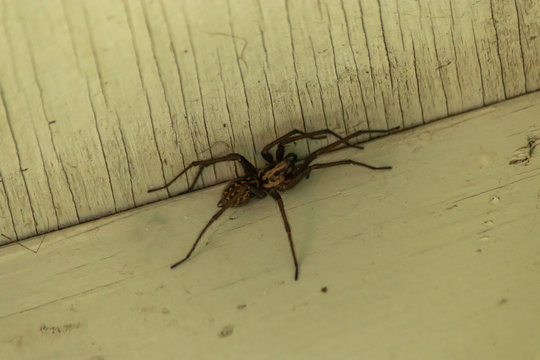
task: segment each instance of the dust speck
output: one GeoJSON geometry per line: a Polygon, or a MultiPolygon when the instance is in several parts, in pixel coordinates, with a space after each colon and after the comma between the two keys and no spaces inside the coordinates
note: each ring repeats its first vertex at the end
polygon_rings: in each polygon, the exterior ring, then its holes
{"type": "Polygon", "coordinates": [[[496,204],[500,203],[501,200],[500,199],[498,196],[494,196],[488,201],[492,204],[496,204]]]}
{"type": "Polygon", "coordinates": [[[321,288],[321,292],[323,293],[327,293],[328,289],[325,285],[324,287],[321,288]]]}
{"type": "Polygon", "coordinates": [[[230,336],[233,332],[234,328],[233,325],[229,324],[224,327],[218,335],[220,338],[224,338],[230,336]]]}

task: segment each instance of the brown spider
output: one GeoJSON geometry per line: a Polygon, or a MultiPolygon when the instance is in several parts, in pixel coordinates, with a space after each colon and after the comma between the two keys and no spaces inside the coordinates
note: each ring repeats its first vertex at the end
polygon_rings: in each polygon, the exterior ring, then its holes
{"type": "Polygon", "coordinates": [[[184,258],[172,265],[171,269],[181,264],[191,256],[202,236],[212,223],[218,219],[229,207],[237,207],[245,204],[253,197],[262,198],[269,194],[277,201],[283,220],[295,266],[295,280],[298,280],[298,265],[293,243],[290,226],[288,222],[283,202],[279,192],[287,190],[293,187],[303,179],[309,177],[311,170],[347,164],[358,165],[374,170],[382,170],[391,169],[391,166],[376,167],[349,159],[324,163],[310,164],[320,155],[347,147],[363,148],[355,144],[349,144],[349,140],[365,133],[387,133],[400,129],[398,127],[388,130],[363,130],[355,132],[345,137],[340,136],[328,129],[308,133],[298,130],[293,130],[265,146],[260,154],[268,162],[259,170],[240,154],[233,153],[213,159],[194,161],[181,172],[165,185],[148,191],[152,192],[166,188],[188,170],[196,165],[200,167],[193,181],[186,191],[190,191],[200,176],[205,167],[224,161],[238,161],[244,169],[244,176],[233,180],[226,187],[217,205],[221,209],[215,213],[200,233],[190,250],[184,258]],[[325,138],[328,134],[340,139],[308,155],[306,159],[297,164],[297,155],[293,153],[285,154],[285,145],[303,139],[318,139],[325,138]],[[270,149],[277,145],[276,159],[269,153],[270,149]]]}

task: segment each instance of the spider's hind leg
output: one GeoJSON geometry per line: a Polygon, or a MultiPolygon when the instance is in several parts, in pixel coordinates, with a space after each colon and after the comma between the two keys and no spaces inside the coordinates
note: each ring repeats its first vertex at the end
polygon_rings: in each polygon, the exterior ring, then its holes
{"type": "Polygon", "coordinates": [[[187,254],[183,259],[170,266],[171,269],[173,269],[184,262],[185,261],[189,258],[195,249],[202,236],[205,232],[215,220],[217,220],[225,211],[228,207],[224,205],[219,211],[215,213],[200,233],[189,252],[187,254]]]}
{"type": "Polygon", "coordinates": [[[285,228],[287,234],[292,255],[294,263],[295,269],[295,281],[298,280],[298,264],[297,260],[293,241],[290,227],[285,210],[284,206],[283,201],[279,193],[274,191],[269,194],[277,201],[281,213],[285,228]]]}

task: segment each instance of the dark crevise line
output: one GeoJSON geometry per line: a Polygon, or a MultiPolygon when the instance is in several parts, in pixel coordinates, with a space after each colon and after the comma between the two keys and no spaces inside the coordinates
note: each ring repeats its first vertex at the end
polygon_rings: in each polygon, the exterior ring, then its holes
{"type": "MultiPolygon", "coordinates": [[[[152,57],[155,64],[164,100],[167,106],[168,113],[171,129],[173,133],[176,147],[180,151],[181,160],[183,168],[187,167],[186,166],[185,161],[185,157],[178,139],[178,134],[175,128],[173,117],[170,104],[168,100],[163,74],[160,63],[157,59],[156,54],[156,46],[153,32],[148,17],[148,13],[145,0],[140,2],[143,8],[143,12],[145,24],[150,41],[151,45],[152,57]]],[[[184,177],[186,181],[186,185],[189,186],[187,177],[184,177]]],[[[154,138],[156,138],[155,130],[153,126],[154,138]]]]}
{"type": "MultiPolygon", "coordinates": [[[[219,70],[219,74],[222,85],[222,89],[224,93],[224,97],[225,105],[227,110],[227,114],[229,122],[229,126],[231,133],[232,137],[229,135],[229,140],[231,144],[231,152],[235,152],[235,148],[236,140],[234,132],[232,120],[229,106],[228,101],[228,95],[226,86],[223,77],[223,71],[221,59],[218,48],[216,51],[216,55],[218,62],[219,70]]],[[[235,170],[235,174],[237,178],[239,177],[238,164],[235,160],[233,164],[235,170]]]]}
{"type": "Polygon", "coordinates": [[[411,42],[413,53],[413,63],[415,75],[416,82],[417,84],[417,89],[418,99],[420,107],[422,117],[422,121],[425,125],[425,118],[423,106],[421,96],[421,89],[417,70],[417,66],[416,53],[415,48],[414,41],[411,37],[411,42]]]}
{"type": "MultiPolygon", "coordinates": [[[[123,0],[125,14],[130,32],[131,43],[133,51],[135,55],[135,59],[137,66],[141,90],[144,91],[148,114],[152,131],[155,148],[160,161],[161,171],[162,177],[164,184],[166,181],[165,172],[163,159],[158,143],[155,128],[155,123],[152,108],[144,78],[141,71],[142,69],[140,61],[140,56],[135,41],[134,26],[127,7],[126,0],[123,0]]],[[[152,47],[152,52],[155,63],[156,61],[155,56],[152,47]]],[[[170,192],[168,188],[165,189],[170,197],[170,192]]]]}
{"type": "Polygon", "coordinates": [[[439,76],[443,93],[445,100],[446,110],[446,114],[443,116],[448,118],[449,112],[448,98],[442,74],[442,70],[440,58],[438,53],[434,25],[433,20],[433,16],[431,12],[431,6],[430,8],[428,4],[429,9],[430,21],[432,33],[434,50],[438,66],[436,70],[439,74],[439,76]]]}
{"type": "MultiPolygon", "coordinates": [[[[524,84],[524,89],[523,89],[525,93],[528,92],[527,85],[526,73],[525,64],[525,58],[522,41],[521,32],[521,25],[519,7],[518,8],[517,0],[514,0],[514,3],[516,14],[518,29],[518,35],[519,43],[521,58],[521,69],[523,74],[524,84]]],[[[530,91],[537,90],[535,89],[530,89],[530,91]]]]}
{"type": "MultiPolygon", "coordinates": [[[[370,67],[370,75],[372,83],[374,102],[378,105],[376,93],[377,93],[377,89],[373,67],[372,61],[372,57],[370,51],[368,36],[367,31],[365,26],[364,15],[364,11],[362,7],[362,1],[358,0],[359,8],[361,15],[361,22],[364,35],[365,44],[370,67]]],[[[382,95],[382,89],[380,94],[382,99],[385,119],[384,118],[387,128],[391,128],[388,123],[388,118],[387,107],[384,95],[382,95]]]]}
{"type": "Polygon", "coordinates": [[[503,88],[504,95],[506,99],[508,98],[505,81],[505,73],[503,65],[500,51],[499,36],[497,29],[496,20],[495,20],[493,4],[493,0],[490,0],[490,8],[492,21],[496,39],[496,47],[497,55],[499,63],[501,75],[501,81],[503,88]]]}
{"type": "MultiPolygon", "coordinates": [[[[152,109],[146,86],[141,70],[142,70],[139,53],[135,41],[135,37],[132,20],[129,14],[128,8],[125,0],[122,1],[124,11],[130,34],[131,44],[132,49],[135,56],[135,60],[137,68],[137,72],[139,79],[141,90],[144,92],[148,114],[152,131],[154,143],[155,148],[160,161],[161,172],[163,181],[165,184],[166,180],[165,175],[164,165],[160,149],[159,148],[156,135],[154,121],[152,113],[152,109]]],[[[165,189],[170,197],[170,192],[168,188],[165,189]]]]}
{"type": "Polygon", "coordinates": [[[329,128],[329,126],[325,106],[326,108],[324,98],[322,95],[322,86],[319,75],[319,70],[317,61],[317,57],[315,53],[314,45],[310,34],[307,35],[309,39],[312,52],[312,55],[315,68],[315,75],[319,89],[319,96],[321,103],[322,110],[323,116],[325,123],[326,128],[329,128]]]}
{"type": "MultiPolygon", "coordinates": [[[[264,36],[264,32],[262,28],[261,29],[261,24],[262,23],[258,22],[258,26],[262,44],[263,49],[265,57],[265,63],[268,67],[269,65],[268,51],[267,49],[264,36]]],[[[264,16],[262,11],[262,7],[260,1],[261,0],[257,0],[257,2],[260,18],[261,16],[261,20],[264,24],[264,16]]]]}
{"type": "Polygon", "coordinates": [[[399,0],[395,0],[397,12],[398,26],[400,30],[400,36],[402,45],[402,49],[405,50],[405,46],[403,34],[403,28],[401,18],[401,13],[399,10],[399,0]]]}
{"type": "Polygon", "coordinates": [[[117,200],[116,200],[115,196],[111,177],[110,172],[109,165],[103,144],[102,137],[99,129],[95,107],[94,103],[92,99],[90,86],[88,78],[86,78],[88,100],[92,111],[94,123],[96,131],[100,145],[101,151],[105,164],[111,192],[115,208],[115,212],[118,212],[117,200]]]}
{"type": "MultiPolygon", "coordinates": [[[[386,59],[388,66],[388,71],[390,80],[391,90],[391,95],[393,99],[394,95],[393,91],[395,87],[394,82],[392,66],[392,62],[390,60],[390,55],[387,42],[382,14],[382,7],[381,0],[377,0],[378,5],[379,21],[381,28],[381,33],[385,51],[386,55],[386,59]]],[[[397,103],[399,106],[401,117],[401,124],[404,124],[403,111],[401,105],[401,95],[398,86],[396,90],[398,96],[397,103]]],[[[387,128],[390,128],[390,126],[387,121],[387,128]]]]}
{"type": "MultiPolygon", "coordinates": [[[[70,183],[68,175],[61,158],[58,152],[51,129],[47,126],[50,140],[56,159],[61,167],[68,190],[70,193],[76,215],[78,224],[82,222],[80,218],[74,193],[70,183]]],[[[45,101],[43,95],[43,89],[37,75],[38,73],[35,63],[35,58],[33,53],[32,48],[28,42],[28,37],[26,36],[27,45],[30,56],[30,61],[31,63],[36,86],[38,89],[39,96],[41,109],[48,125],[52,121],[48,114],[45,105],[45,101]]],[[[26,34],[26,29],[24,26],[24,30],[26,34]]]]}
{"type": "Polygon", "coordinates": [[[461,104],[462,109],[463,107],[463,94],[460,73],[461,75],[460,69],[458,63],[458,56],[456,50],[455,41],[454,36],[455,38],[454,32],[455,18],[453,8],[453,1],[451,0],[447,0],[449,1],[449,5],[452,22],[450,23],[450,27],[451,37],[450,37],[452,44],[452,48],[454,56],[454,65],[456,69],[456,75],[460,94],[461,104]]]}
{"type": "Polygon", "coordinates": [[[0,182],[2,185],[3,191],[5,195],[7,204],[7,207],[10,214],[10,217],[14,233],[15,233],[15,240],[18,241],[19,239],[19,235],[18,237],[17,231],[14,220],[14,217],[11,209],[11,205],[8,193],[7,192],[4,179],[2,174],[0,171],[0,182]]]}
{"type": "Polygon", "coordinates": [[[127,164],[130,183],[130,187],[133,205],[133,206],[137,206],[135,199],[133,183],[133,177],[131,169],[130,157],[128,153],[122,128],[118,114],[115,109],[115,113],[118,124],[119,131],[121,136],[121,140],[123,145],[124,152],[126,157],[126,164],[127,164]]]}
{"type": "MultiPolygon", "coordinates": [[[[292,61],[295,73],[295,81],[296,93],[301,115],[303,126],[303,131],[307,131],[306,127],[306,123],[304,114],[304,110],[302,105],[302,101],[300,95],[298,83],[298,74],[296,62],[295,51],[292,26],[290,18],[289,4],[289,0],[285,0],[285,11],[287,16],[287,20],[289,31],[289,36],[291,49],[291,53],[292,61]]],[[[305,140],[306,147],[307,145],[308,152],[312,152],[310,150],[309,142],[305,140]]]]}
{"type": "Polygon", "coordinates": [[[339,77],[339,73],[337,68],[335,48],[331,31],[332,24],[330,15],[328,10],[328,6],[326,4],[327,25],[327,29],[333,56],[332,58],[333,62],[334,73],[336,80],[336,85],[340,102],[342,119],[344,127],[345,133],[349,135],[349,130],[347,124],[344,104],[343,103],[343,97],[341,91],[339,77]]]}
{"type": "MultiPolygon", "coordinates": [[[[186,126],[190,133],[190,137],[192,140],[193,152],[195,156],[195,160],[200,160],[199,155],[195,142],[195,138],[193,130],[190,123],[188,119],[188,111],[186,105],[186,101],[182,74],[181,74],[177,51],[172,41],[172,34],[169,21],[163,5],[162,1],[159,2],[163,18],[166,25],[167,33],[170,41],[171,51],[172,52],[177,74],[178,78],[184,112],[184,116],[182,116],[185,120],[186,126]]],[[[186,173],[184,177],[187,185],[189,188],[189,181],[186,173]]],[[[183,165],[185,169],[185,163],[183,158],[183,165]]],[[[202,178],[201,180],[204,185],[204,181],[202,178]]]]}
{"type": "Polygon", "coordinates": [[[86,28],[88,32],[89,36],[89,40],[90,46],[92,53],[92,58],[95,65],[96,72],[98,77],[101,91],[103,95],[105,104],[108,109],[109,107],[108,98],[105,90],[105,86],[102,73],[98,55],[97,54],[94,37],[91,29],[88,12],[84,2],[85,1],[81,2],[83,9],[83,13],[85,21],[86,28]]]}
{"type": "Polygon", "coordinates": [[[346,11],[344,5],[343,0],[340,0],[341,8],[345,21],[347,36],[349,47],[355,67],[356,74],[356,78],[357,82],[360,92],[364,114],[366,121],[367,129],[370,129],[369,123],[369,119],[367,110],[366,105],[364,92],[362,88],[362,85],[360,80],[359,69],[355,54],[353,48],[350,31],[351,32],[349,23],[346,11]]]}
{"type": "MultiPolygon", "coordinates": [[[[11,122],[9,110],[5,98],[3,88],[0,83],[0,99],[3,105],[4,110],[8,126],[15,148],[17,159],[19,165],[19,169],[22,169],[22,167],[19,148],[15,137],[11,122]]],[[[24,173],[21,174],[23,181],[29,206],[30,206],[33,221],[34,231],[36,235],[38,233],[37,226],[37,222],[35,216],[35,211],[32,204],[30,196],[28,187],[24,173]]],[[[10,211],[11,214],[11,208],[10,211]]]]}
{"type": "Polygon", "coordinates": [[[480,76],[482,88],[482,102],[485,107],[486,101],[486,95],[484,81],[483,71],[482,67],[482,63],[480,59],[480,54],[478,48],[476,32],[474,26],[474,24],[471,20],[471,26],[473,33],[474,42],[476,55],[477,55],[477,59],[479,66],[480,76]]]}
{"type": "Polygon", "coordinates": [[[266,83],[266,86],[269,97],[271,108],[272,115],[274,122],[274,130],[277,135],[276,122],[276,121],[274,109],[274,105],[271,90],[268,81],[266,70],[263,69],[264,74],[266,83]]]}
{"type": "MultiPolygon", "coordinates": [[[[57,223],[56,229],[53,230],[55,230],[59,229],[61,224],[56,206],[56,203],[50,182],[50,180],[45,164],[45,158],[44,158],[42,149],[41,144],[39,140],[39,137],[36,136],[36,141],[40,155],[40,157],[42,164],[43,171],[45,175],[48,188],[51,196],[51,200],[56,219],[57,223]]],[[[32,125],[34,130],[34,133],[36,133],[35,127],[33,123],[32,125]]],[[[49,229],[49,228],[48,227],[47,232],[48,232],[54,229],[49,229]]]]}
{"type": "MultiPolygon", "coordinates": [[[[228,21],[230,30],[233,37],[232,40],[237,60],[236,62],[242,84],[243,93],[246,105],[248,122],[248,128],[250,133],[252,146],[253,156],[250,158],[257,167],[257,150],[253,133],[252,126],[252,121],[250,113],[250,106],[248,98],[247,90],[245,82],[244,75],[242,68],[240,65],[238,47],[235,38],[236,38],[235,31],[232,19],[232,15],[230,3],[230,0],[227,0],[228,15],[229,21],[228,21]]],[[[268,60],[268,56],[265,45],[263,36],[262,42],[263,46],[263,50],[265,54],[266,61],[268,60]]],[[[259,29],[260,31],[260,24],[259,29]]],[[[232,121],[231,126],[232,128],[232,121]]],[[[247,48],[247,42],[246,45],[247,48]]]]}
{"type": "Polygon", "coordinates": [[[66,0],[61,0],[61,8],[62,16],[68,30],[67,32],[70,39],[70,41],[74,56],[76,60],[76,64],[79,71],[79,73],[83,74],[83,71],[80,66],[80,59],[78,54],[76,50],[76,47],[74,39],[72,35],[73,33],[73,26],[68,17],[66,14],[65,3],[66,0]]]}
{"type": "MultiPolygon", "coordinates": [[[[200,72],[195,48],[193,40],[193,36],[190,24],[186,14],[185,7],[183,10],[183,15],[185,23],[190,46],[192,53],[196,76],[197,82],[197,86],[199,94],[201,106],[202,118],[206,134],[206,138],[211,158],[215,158],[212,151],[212,146],[210,143],[209,133],[205,111],[205,106],[203,97],[202,92],[200,76],[200,72]]],[[[215,177],[214,181],[217,181],[218,178],[216,170],[214,165],[211,166],[215,177]]]]}

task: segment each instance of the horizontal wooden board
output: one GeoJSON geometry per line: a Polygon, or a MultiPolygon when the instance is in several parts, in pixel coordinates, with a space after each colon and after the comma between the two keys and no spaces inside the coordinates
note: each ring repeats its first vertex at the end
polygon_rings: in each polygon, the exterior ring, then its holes
{"type": "Polygon", "coordinates": [[[292,258],[278,207],[270,197],[225,212],[209,229],[191,259],[172,271],[168,266],[183,257],[216,209],[223,186],[213,187],[3,247],[0,252],[0,358],[5,359],[355,359],[538,359],[540,355],[540,241],[540,184],[540,155],[534,152],[528,163],[509,163],[532,136],[540,136],[540,92],[367,143],[364,151],[354,149],[332,153],[319,161],[349,158],[379,166],[392,164],[393,170],[375,171],[349,165],[312,171],[311,177],[283,195],[300,265],[300,278],[294,282],[292,258]]]}

